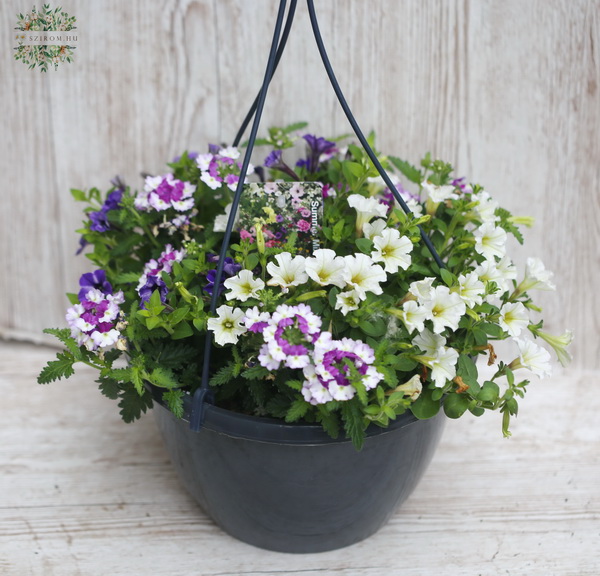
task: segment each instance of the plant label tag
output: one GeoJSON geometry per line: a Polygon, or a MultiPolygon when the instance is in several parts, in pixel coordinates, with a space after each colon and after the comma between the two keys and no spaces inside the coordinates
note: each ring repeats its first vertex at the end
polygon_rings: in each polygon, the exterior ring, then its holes
{"type": "Polygon", "coordinates": [[[246,184],[240,201],[239,212],[239,231],[242,239],[257,239],[257,229],[262,230],[266,247],[282,247],[289,241],[294,240],[294,245],[300,254],[309,255],[321,247],[319,238],[323,217],[323,184],[316,182],[271,182],[267,183],[254,183],[246,184]]]}

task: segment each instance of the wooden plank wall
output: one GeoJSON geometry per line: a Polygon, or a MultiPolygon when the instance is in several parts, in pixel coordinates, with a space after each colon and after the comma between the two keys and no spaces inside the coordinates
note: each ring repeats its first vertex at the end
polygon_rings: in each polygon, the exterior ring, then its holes
{"type": "MultiPolygon", "coordinates": [[[[321,26],[338,78],[362,127],[377,130],[379,148],[416,162],[426,150],[452,162],[459,173],[481,183],[514,213],[536,216],[537,226],[526,234],[528,249],[519,251],[519,263],[529,254],[540,256],[555,273],[560,296],[545,292],[542,300],[553,331],[571,327],[576,335],[574,349],[577,366],[600,367],[598,264],[600,161],[600,1],[592,0],[316,0],[321,26]]],[[[69,187],[107,186],[112,175],[121,174],[129,183],[139,184],[139,171],[160,171],[164,162],[185,148],[202,150],[207,142],[230,141],[261,81],[278,1],[274,0],[166,0],[159,2],[104,0],[65,0],[62,9],[77,17],[79,40],[75,62],[43,75],[12,59],[13,31],[17,13],[31,9],[27,0],[7,0],[0,3],[0,127],[0,167],[4,199],[0,213],[0,336],[39,341],[42,327],[62,325],[66,302],[63,293],[75,288],[79,274],[87,269],[85,257],[74,258],[81,215],[69,195],[69,187]]],[[[306,119],[314,131],[327,137],[349,129],[328,84],[312,40],[305,3],[299,2],[295,29],[270,91],[263,126],[306,119]]]]}

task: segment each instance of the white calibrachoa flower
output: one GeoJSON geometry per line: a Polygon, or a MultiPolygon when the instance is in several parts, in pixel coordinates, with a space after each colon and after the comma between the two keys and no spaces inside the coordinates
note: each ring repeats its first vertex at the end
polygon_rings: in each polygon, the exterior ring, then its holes
{"type": "Polygon", "coordinates": [[[319,249],[313,252],[313,256],[305,259],[305,268],[307,275],[321,286],[330,285],[335,285],[342,289],[345,285],[342,272],[345,266],[343,258],[339,256],[331,249],[319,249]]]}
{"type": "Polygon", "coordinates": [[[438,286],[433,289],[430,299],[423,304],[429,311],[428,319],[432,321],[433,325],[433,331],[438,335],[447,327],[453,330],[457,330],[461,318],[466,312],[466,305],[458,294],[450,292],[449,288],[445,286],[438,286]]]}
{"type": "Polygon", "coordinates": [[[380,203],[375,197],[365,197],[359,194],[351,194],[348,198],[348,204],[357,211],[357,215],[356,230],[362,232],[364,224],[369,222],[372,218],[377,217],[384,218],[387,213],[387,205],[380,203]]]}
{"type": "Polygon", "coordinates": [[[511,362],[508,367],[514,370],[520,368],[526,368],[541,378],[551,375],[552,370],[550,363],[551,357],[548,351],[529,340],[523,340],[516,338],[514,339],[519,349],[519,357],[511,362]]]}
{"type": "Polygon", "coordinates": [[[453,380],[456,375],[456,365],[459,355],[455,349],[451,348],[444,348],[436,355],[430,363],[429,366],[432,370],[431,377],[436,387],[443,387],[448,380],[453,380]]]}
{"type": "Polygon", "coordinates": [[[446,345],[446,338],[438,334],[435,334],[427,329],[425,329],[412,340],[413,344],[423,351],[427,356],[434,356],[446,345]]]}
{"type": "Polygon", "coordinates": [[[400,267],[405,270],[410,266],[411,260],[410,253],[413,249],[413,245],[409,238],[405,236],[400,237],[400,233],[397,229],[387,228],[380,235],[373,237],[374,250],[371,254],[372,261],[384,263],[384,268],[387,273],[396,273],[400,267]]]}
{"type": "Polygon", "coordinates": [[[506,231],[490,222],[486,222],[473,233],[476,239],[475,250],[480,254],[484,256],[486,260],[494,260],[494,257],[503,258],[505,254],[505,247],[507,239],[506,231]]]}
{"type": "Polygon", "coordinates": [[[360,304],[361,298],[359,294],[356,290],[351,290],[342,292],[337,295],[336,300],[335,309],[340,311],[344,316],[348,314],[348,312],[358,309],[360,304]]]}
{"type": "Polygon", "coordinates": [[[497,201],[493,200],[487,192],[482,191],[476,195],[473,195],[473,199],[477,201],[477,205],[473,208],[482,223],[494,223],[500,220],[500,218],[494,214],[499,205],[497,201]]]}
{"type": "MultiPolygon", "coordinates": [[[[214,232],[225,232],[227,224],[232,207],[232,203],[229,203],[225,208],[225,214],[220,214],[215,217],[213,228],[214,232]]],[[[234,220],[234,226],[236,225],[239,217],[239,209],[234,220]]],[[[219,182],[219,186],[221,185],[219,182]]]]}
{"type": "Polygon", "coordinates": [[[471,272],[465,276],[462,274],[458,276],[459,287],[457,293],[466,305],[470,308],[483,303],[483,296],[485,292],[485,286],[478,276],[475,272],[471,272]]]}
{"type": "Polygon", "coordinates": [[[538,258],[527,258],[526,270],[524,279],[517,288],[517,292],[520,294],[532,289],[545,290],[555,290],[556,288],[552,281],[553,273],[546,269],[542,261],[538,258]]]}
{"type": "Polygon", "coordinates": [[[377,295],[382,294],[383,290],[379,284],[381,282],[385,282],[387,278],[385,271],[368,256],[361,253],[344,257],[345,264],[345,268],[343,272],[343,277],[347,285],[354,289],[362,300],[366,299],[366,292],[371,292],[377,295]]]}
{"type": "Polygon", "coordinates": [[[433,288],[434,277],[427,277],[422,280],[412,282],[409,287],[409,292],[416,297],[421,304],[431,299],[431,295],[433,288]]]}
{"type": "Polygon", "coordinates": [[[551,345],[554,350],[561,365],[565,367],[571,362],[572,358],[571,354],[568,352],[567,348],[571,343],[573,339],[573,335],[571,331],[567,330],[559,336],[555,336],[540,330],[536,330],[535,334],[551,345]]]}
{"type": "Polygon", "coordinates": [[[368,222],[363,225],[362,229],[364,237],[372,241],[375,236],[379,236],[386,228],[387,223],[384,219],[378,218],[372,222],[368,222]]]}
{"type": "Polygon", "coordinates": [[[422,391],[422,384],[420,376],[416,374],[409,380],[406,383],[396,387],[395,390],[397,392],[402,392],[409,397],[411,401],[415,401],[420,395],[422,391]]]}
{"type": "Polygon", "coordinates": [[[427,181],[423,181],[422,184],[423,189],[427,192],[428,198],[430,201],[437,204],[446,200],[452,199],[456,199],[457,195],[454,186],[450,185],[446,185],[442,186],[435,185],[427,181]]]}
{"type": "Polygon", "coordinates": [[[234,299],[243,302],[247,301],[250,298],[258,298],[259,296],[258,291],[264,289],[265,283],[259,278],[255,278],[250,270],[241,270],[237,275],[229,278],[224,281],[224,286],[230,290],[225,294],[227,301],[234,299]]]}
{"type": "MultiPolygon", "coordinates": [[[[474,270],[479,279],[485,283],[494,282],[498,285],[501,294],[507,289],[507,283],[502,273],[498,269],[495,261],[485,260],[474,270]]],[[[488,295],[487,300],[493,299],[493,295],[488,295]]]]}
{"type": "Polygon", "coordinates": [[[288,290],[290,286],[297,286],[304,283],[308,280],[308,274],[306,273],[305,258],[299,255],[292,257],[288,251],[275,255],[276,264],[270,261],[267,265],[267,270],[271,277],[267,284],[271,286],[278,286],[282,287],[284,292],[288,290]]]}
{"type": "Polygon", "coordinates": [[[501,274],[504,281],[504,286],[507,287],[509,281],[516,280],[517,276],[517,269],[513,262],[508,256],[504,256],[501,260],[496,263],[496,267],[499,273],[501,274]]]}
{"type": "Polygon", "coordinates": [[[421,349],[425,351],[424,355],[415,356],[415,359],[431,369],[431,378],[435,386],[440,388],[444,386],[448,380],[452,380],[456,375],[456,365],[459,355],[457,351],[452,348],[445,348],[445,339],[426,330],[427,333],[423,335],[423,341],[417,342],[417,337],[412,341],[421,349]]]}
{"type": "Polygon", "coordinates": [[[407,300],[402,307],[402,320],[410,334],[415,330],[422,333],[424,330],[424,321],[429,317],[429,310],[423,306],[420,306],[415,300],[407,300]]]}
{"type": "Polygon", "coordinates": [[[512,337],[518,337],[524,328],[525,330],[529,323],[529,315],[527,310],[521,302],[511,303],[510,302],[503,305],[501,309],[498,324],[512,337]]]}
{"type": "Polygon", "coordinates": [[[244,312],[240,309],[231,307],[226,305],[222,305],[216,310],[217,318],[208,318],[208,329],[214,332],[215,341],[220,345],[231,344],[237,344],[239,336],[247,331],[246,327],[243,325],[244,317],[244,312]]]}

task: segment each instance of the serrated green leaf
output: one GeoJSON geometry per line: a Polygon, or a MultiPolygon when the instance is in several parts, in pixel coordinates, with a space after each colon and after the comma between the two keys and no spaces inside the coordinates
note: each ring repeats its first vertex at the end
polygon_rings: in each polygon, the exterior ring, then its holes
{"type": "Polygon", "coordinates": [[[40,384],[45,384],[60,379],[70,377],[74,372],[73,365],[75,360],[72,354],[65,352],[57,353],[57,360],[49,361],[38,376],[37,381],[40,384]]]}
{"type": "Polygon", "coordinates": [[[123,420],[128,423],[140,418],[142,413],[145,413],[147,409],[152,406],[152,396],[146,389],[143,395],[139,395],[136,390],[132,388],[127,388],[121,395],[121,399],[118,405],[120,409],[120,414],[123,420]]]}
{"type": "Polygon", "coordinates": [[[302,399],[296,399],[292,404],[287,413],[285,417],[285,422],[295,422],[301,419],[306,413],[310,405],[302,399]]]}
{"type": "Polygon", "coordinates": [[[351,400],[341,403],[342,420],[343,420],[345,432],[352,442],[356,450],[360,451],[364,443],[365,435],[365,429],[363,415],[361,409],[355,401],[351,400]]]}
{"type": "Polygon", "coordinates": [[[408,180],[417,184],[421,184],[423,177],[422,173],[417,168],[406,161],[396,157],[390,156],[389,159],[392,163],[408,180]]]}
{"type": "Polygon", "coordinates": [[[179,386],[179,383],[173,373],[171,369],[159,366],[146,375],[147,380],[148,380],[153,384],[159,387],[166,388],[174,388],[179,386]]]}
{"type": "Polygon", "coordinates": [[[163,392],[163,399],[166,403],[169,410],[173,413],[176,418],[182,418],[184,414],[184,407],[183,400],[185,396],[185,392],[179,389],[175,389],[163,392]]]}
{"type": "Polygon", "coordinates": [[[106,377],[101,377],[98,379],[99,385],[99,389],[103,395],[110,399],[115,400],[119,397],[119,394],[121,389],[120,385],[118,381],[112,378],[106,377]]]}

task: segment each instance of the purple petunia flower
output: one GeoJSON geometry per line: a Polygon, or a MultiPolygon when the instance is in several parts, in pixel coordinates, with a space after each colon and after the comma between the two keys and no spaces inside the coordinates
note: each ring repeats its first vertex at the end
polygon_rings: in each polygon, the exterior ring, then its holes
{"type": "MultiPolygon", "coordinates": [[[[224,261],[224,265],[219,287],[218,294],[220,295],[224,289],[224,283],[226,279],[235,275],[241,270],[242,266],[234,262],[234,260],[230,257],[226,257],[224,261]]],[[[214,291],[216,275],[216,268],[208,272],[206,276],[207,284],[203,289],[212,296],[214,291]]],[[[220,256],[212,254],[206,256],[208,261],[214,263],[218,262],[220,256]]]]}
{"type": "Polygon", "coordinates": [[[79,300],[81,301],[85,299],[88,292],[93,289],[97,289],[104,294],[113,294],[113,289],[111,285],[106,279],[106,274],[104,270],[99,269],[90,273],[86,273],[81,276],[79,281],[80,289],[78,296],[79,300]]]}
{"type": "Polygon", "coordinates": [[[328,141],[324,138],[315,136],[310,134],[304,134],[303,139],[308,143],[309,153],[307,160],[299,160],[296,165],[306,168],[308,172],[313,173],[317,171],[320,163],[332,157],[337,152],[337,148],[335,142],[328,141]]]}

